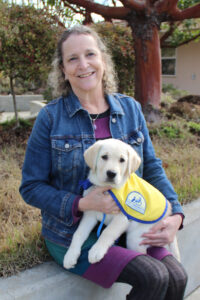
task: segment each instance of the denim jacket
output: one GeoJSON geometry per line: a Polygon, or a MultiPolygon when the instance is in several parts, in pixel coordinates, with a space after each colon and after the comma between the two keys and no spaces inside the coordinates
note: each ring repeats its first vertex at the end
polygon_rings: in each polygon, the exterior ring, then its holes
{"type": "MultiPolygon", "coordinates": [[[[52,101],[41,110],[36,120],[30,137],[28,143],[22,174],[22,182],[20,188],[20,192],[23,198],[27,203],[40,209],[42,216],[42,233],[44,237],[54,242],[67,247],[69,246],[74,232],[78,226],[78,222],[74,220],[72,213],[73,205],[74,201],[82,192],[79,181],[87,178],[89,170],[84,161],[83,152],[95,142],[95,136],[91,120],[88,113],[81,105],[77,97],[72,92],[66,97],[62,97],[52,101]]],[[[135,149],[142,159],[141,165],[136,174],[143,178],[161,191],[172,204],[172,213],[182,213],[182,209],[177,199],[177,196],[162,167],[161,161],[156,157],[140,105],[131,97],[119,94],[112,94],[106,96],[110,109],[110,119],[109,124],[112,137],[123,141],[129,144],[135,149]]]]}

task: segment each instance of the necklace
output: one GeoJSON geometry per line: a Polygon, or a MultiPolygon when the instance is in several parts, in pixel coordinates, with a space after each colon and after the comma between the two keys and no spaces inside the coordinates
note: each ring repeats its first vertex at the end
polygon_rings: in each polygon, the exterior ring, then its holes
{"type": "Polygon", "coordinates": [[[97,114],[95,118],[92,118],[90,114],[89,116],[92,123],[93,129],[96,130],[97,128],[96,124],[95,123],[95,122],[99,116],[99,114],[97,114]]]}

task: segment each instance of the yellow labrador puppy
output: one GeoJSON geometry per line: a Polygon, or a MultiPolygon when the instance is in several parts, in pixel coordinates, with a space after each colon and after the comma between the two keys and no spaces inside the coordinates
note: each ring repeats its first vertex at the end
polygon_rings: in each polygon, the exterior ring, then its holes
{"type": "MultiPolygon", "coordinates": [[[[135,150],[129,145],[117,139],[105,139],[97,142],[84,152],[84,156],[86,163],[90,167],[89,180],[93,184],[90,188],[84,192],[85,196],[94,186],[108,186],[113,188],[110,193],[122,211],[118,214],[107,214],[104,222],[106,226],[96,243],[90,248],[88,259],[90,263],[95,263],[101,260],[117,239],[125,232],[127,233],[127,248],[146,253],[147,246],[143,245],[139,245],[142,240],[141,235],[149,230],[152,224],[171,214],[171,206],[161,193],[149,184],[140,178],[134,173],[139,167],[141,160],[135,150]],[[151,193],[160,193],[161,198],[163,197],[159,215],[155,215],[152,211],[148,212],[146,199],[151,193]],[[145,185],[143,197],[139,189],[141,185],[141,179],[145,185]],[[125,201],[119,198],[126,198],[125,201]],[[133,183],[134,188],[131,187],[133,183]],[[126,194],[124,197],[124,191],[126,194]]],[[[71,244],[64,258],[63,264],[66,269],[73,268],[76,264],[81,252],[81,247],[98,221],[102,221],[103,213],[95,211],[85,211],[78,227],[73,236],[71,244]]],[[[171,249],[175,256],[180,260],[177,242],[175,239],[171,249]]],[[[154,210],[156,213],[160,210],[155,206],[154,210]]],[[[155,194],[153,198],[155,200],[155,194]]]]}

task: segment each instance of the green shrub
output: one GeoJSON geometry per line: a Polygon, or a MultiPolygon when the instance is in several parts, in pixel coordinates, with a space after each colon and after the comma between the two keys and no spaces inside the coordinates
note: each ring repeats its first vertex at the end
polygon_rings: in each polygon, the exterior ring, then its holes
{"type": "Polygon", "coordinates": [[[170,139],[171,139],[183,138],[183,133],[180,128],[179,128],[175,125],[165,125],[163,124],[159,127],[158,127],[150,129],[150,135],[156,135],[160,137],[166,137],[170,139]]]}
{"type": "Polygon", "coordinates": [[[134,62],[135,60],[133,46],[133,41],[131,32],[130,28],[123,25],[107,23],[98,23],[94,25],[95,29],[100,35],[105,42],[110,52],[111,53],[118,79],[119,92],[127,94],[133,96],[134,90],[134,62]]]}
{"type": "Polygon", "coordinates": [[[173,85],[174,84],[163,84],[162,89],[163,93],[166,93],[171,91],[175,89],[173,85]]]}
{"type": "MultiPolygon", "coordinates": [[[[1,123],[1,125],[4,129],[8,129],[13,128],[13,125],[14,127],[16,123],[16,119],[14,118],[8,121],[4,121],[6,122],[1,123]]],[[[19,121],[20,127],[25,129],[27,128],[31,128],[32,126],[32,124],[30,120],[23,119],[19,119],[19,121]]]]}
{"type": "Polygon", "coordinates": [[[173,85],[174,84],[163,84],[162,88],[162,92],[164,93],[168,93],[170,94],[172,98],[176,99],[180,99],[178,98],[185,96],[189,94],[187,91],[175,88],[173,85]]]}
{"type": "Polygon", "coordinates": [[[53,91],[52,87],[48,86],[47,86],[45,90],[44,90],[42,94],[44,99],[48,102],[52,100],[53,98],[52,89],[53,91]]]}
{"type": "Polygon", "coordinates": [[[189,131],[194,134],[200,135],[200,124],[198,123],[193,122],[190,122],[188,123],[189,131]]]}

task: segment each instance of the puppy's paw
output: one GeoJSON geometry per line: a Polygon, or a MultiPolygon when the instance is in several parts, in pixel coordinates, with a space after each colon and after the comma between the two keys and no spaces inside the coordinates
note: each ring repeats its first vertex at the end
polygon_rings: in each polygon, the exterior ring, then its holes
{"type": "Polygon", "coordinates": [[[63,262],[63,266],[64,268],[69,269],[74,268],[80,255],[80,251],[75,250],[73,249],[69,249],[65,255],[64,258],[63,262]]]}
{"type": "Polygon", "coordinates": [[[91,264],[93,264],[99,262],[105,255],[107,251],[108,250],[104,247],[96,245],[94,245],[90,250],[88,254],[88,259],[91,264]]]}

